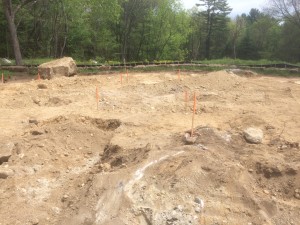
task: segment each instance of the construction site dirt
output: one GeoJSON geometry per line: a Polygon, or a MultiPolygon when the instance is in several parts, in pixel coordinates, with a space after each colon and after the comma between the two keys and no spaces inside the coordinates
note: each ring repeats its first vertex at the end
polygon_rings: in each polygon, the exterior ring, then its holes
{"type": "Polygon", "coordinates": [[[0,85],[0,225],[183,225],[300,225],[300,78],[290,78],[236,74],[232,71],[223,71],[208,73],[170,71],[152,73],[124,72],[122,77],[118,74],[108,74],[85,76],[62,77],[49,80],[17,80],[0,85]]]}

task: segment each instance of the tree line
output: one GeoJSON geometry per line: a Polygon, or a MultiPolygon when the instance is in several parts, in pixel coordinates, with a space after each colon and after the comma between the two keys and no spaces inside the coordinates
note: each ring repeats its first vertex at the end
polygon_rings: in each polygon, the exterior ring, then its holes
{"type": "Polygon", "coordinates": [[[71,56],[77,59],[94,59],[100,62],[111,61],[143,61],[166,60],[197,60],[223,58],[258,59],[283,60],[293,62],[300,62],[300,0],[271,0],[263,13],[257,9],[251,9],[249,13],[238,15],[234,18],[230,18],[229,15],[232,9],[225,0],[199,0],[199,3],[189,10],[184,9],[180,0],[52,0],[2,0],[0,7],[0,57],[15,58],[18,65],[22,65],[22,58],[56,58],[64,56],[71,56]]]}

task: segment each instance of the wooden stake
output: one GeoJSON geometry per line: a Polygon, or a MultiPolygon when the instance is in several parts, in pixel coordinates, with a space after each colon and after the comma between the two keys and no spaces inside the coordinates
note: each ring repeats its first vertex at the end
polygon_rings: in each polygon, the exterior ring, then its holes
{"type": "Polygon", "coordinates": [[[38,80],[41,80],[40,74],[38,72],[38,78],[37,76],[38,80]]]}
{"type": "Polygon", "coordinates": [[[194,100],[193,111],[192,122],[191,137],[193,136],[194,132],[194,119],[196,111],[196,92],[194,92],[194,100]]]}
{"type": "Polygon", "coordinates": [[[127,84],[129,81],[128,69],[126,69],[127,79],[127,84]]]}
{"type": "Polygon", "coordinates": [[[178,69],[178,80],[180,80],[181,79],[180,74],[181,70],[180,72],[180,69],[178,69]]]}
{"type": "Polygon", "coordinates": [[[2,72],[2,77],[1,81],[2,79],[2,84],[4,84],[4,76],[2,72]]]}

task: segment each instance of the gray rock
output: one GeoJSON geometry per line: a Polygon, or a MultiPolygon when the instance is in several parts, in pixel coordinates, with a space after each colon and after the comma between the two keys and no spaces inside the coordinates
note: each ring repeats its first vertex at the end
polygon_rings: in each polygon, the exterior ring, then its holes
{"type": "Polygon", "coordinates": [[[195,143],[197,139],[197,136],[190,137],[192,136],[188,133],[185,133],[184,138],[184,140],[185,144],[190,145],[195,143]]]}
{"type": "Polygon", "coordinates": [[[182,212],[184,208],[182,205],[177,205],[179,206],[175,207],[175,210],[179,210],[178,211],[182,212]]]}
{"type": "Polygon", "coordinates": [[[195,206],[195,211],[196,213],[200,213],[201,211],[201,209],[198,205],[196,208],[195,206]]]}
{"type": "Polygon", "coordinates": [[[195,197],[194,202],[202,206],[203,204],[203,200],[201,198],[197,197],[195,197]]]}
{"type": "Polygon", "coordinates": [[[14,143],[10,142],[5,144],[0,147],[0,166],[3,163],[8,161],[12,154],[12,150],[14,149],[15,145],[14,143]]]}
{"type": "Polygon", "coordinates": [[[261,143],[263,139],[263,131],[261,129],[257,128],[256,128],[251,127],[244,130],[243,134],[244,132],[244,137],[245,139],[248,143],[257,144],[261,143]]]}
{"type": "Polygon", "coordinates": [[[12,61],[9,60],[5,58],[1,58],[0,61],[0,65],[4,64],[2,65],[8,65],[12,64],[12,61]]]}

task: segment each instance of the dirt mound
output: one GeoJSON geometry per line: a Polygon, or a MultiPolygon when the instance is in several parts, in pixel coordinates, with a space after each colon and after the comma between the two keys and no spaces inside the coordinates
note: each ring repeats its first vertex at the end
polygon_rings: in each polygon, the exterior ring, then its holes
{"type": "Polygon", "coordinates": [[[254,72],[249,70],[236,69],[232,69],[228,71],[228,72],[241,76],[251,77],[259,75],[258,74],[254,72]]]}
{"type": "Polygon", "coordinates": [[[149,151],[151,150],[150,144],[149,144],[143,148],[131,149],[127,149],[127,150],[117,145],[108,145],[105,147],[103,155],[102,155],[100,163],[109,163],[112,169],[113,168],[127,167],[130,166],[135,165],[142,162],[146,159],[147,159],[149,151]]]}
{"type": "MultiPolygon", "coordinates": [[[[97,166],[100,156],[113,135],[113,131],[122,123],[118,120],[105,120],[77,115],[71,115],[69,116],[61,116],[51,119],[43,121],[37,121],[30,123],[21,137],[18,137],[13,140],[14,146],[9,160],[2,160],[0,165],[10,170],[9,176],[5,177],[6,179],[0,182],[5,184],[7,188],[12,188],[14,191],[3,193],[2,204],[8,204],[13,200],[16,204],[9,207],[5,210],[17,210],[22,213],[16,215],[14,221],[20,220],[23,221],[37,220],[41,223],[47,223],[45,213],[53,214],[53,209],[58,215],[64,206],[67,199],[60,200],[67,197],[63,194],[73,192],[72,188],[83,184],[89,176],[85,177],[92,168],[97,166]],[[18,208],[18,204],[22,204],[23,199],[30,203],[31,207],[18,208]],[[37,216],[31,215],[34,210],[37,216]],[[55,210],[52,206],[55,205],[55,210]],[[29,177],[32,179],[25,179],[29,177]]],[[[1,218],[8,220],[9,213],[8,215],[1,218]]]]}

